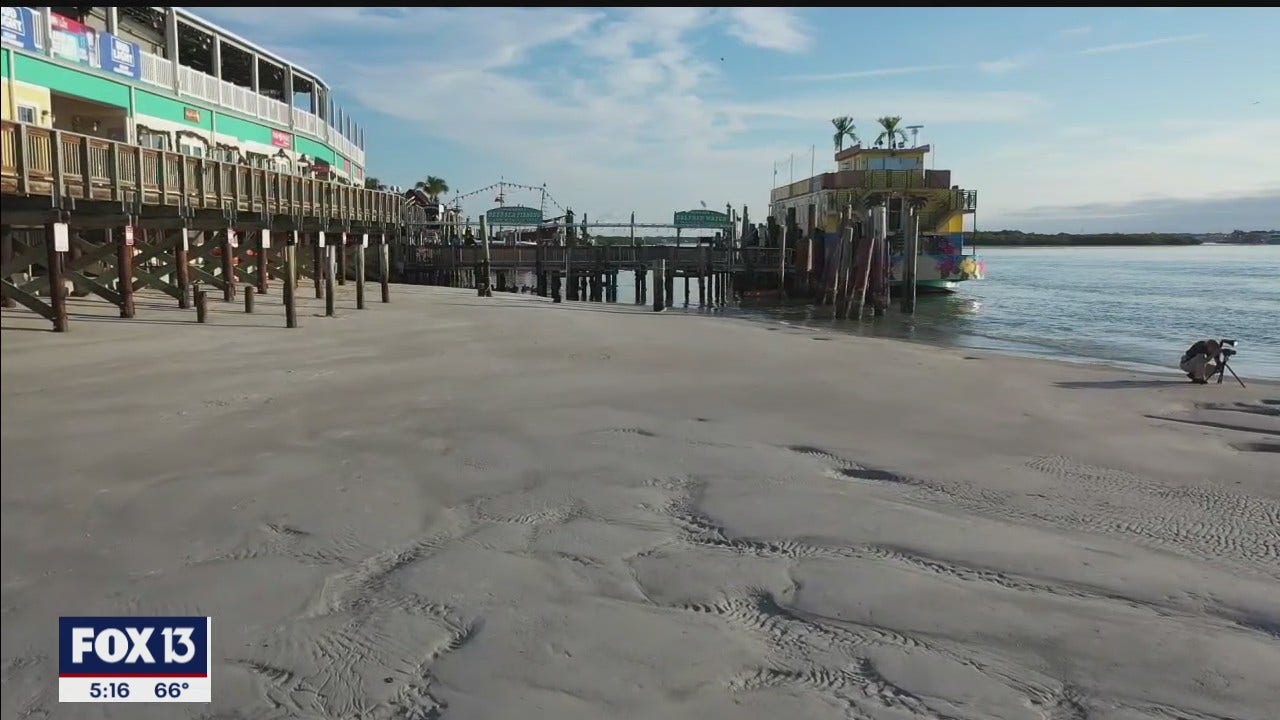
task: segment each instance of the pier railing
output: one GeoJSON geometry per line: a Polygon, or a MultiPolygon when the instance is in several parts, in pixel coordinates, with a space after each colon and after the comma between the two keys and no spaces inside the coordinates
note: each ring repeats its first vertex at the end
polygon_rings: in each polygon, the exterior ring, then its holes
{"type": "Polygon", "coordinates": [[[0,130],[3,159],[0,181],[4,195],[52,197],[57,204],[62,198],[120,203],[140,210],[143,206],[182,207],[194,210],[216,210],[341,221],[367,225],[377,224],[400,225],[418,209],[405,207],[404,199],[396,194],[287,173],[160,150],[4,120],[0,130]]]}

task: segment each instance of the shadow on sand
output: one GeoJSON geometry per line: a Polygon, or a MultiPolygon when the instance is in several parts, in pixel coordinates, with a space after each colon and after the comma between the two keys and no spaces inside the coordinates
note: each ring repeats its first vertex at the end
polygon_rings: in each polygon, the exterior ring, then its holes
{"type": "Polygon", "coordinates": [[[1122,380],[1100,381],[1066,381],[1056,382],[1055,386],[1068,389],[1123,389],[1152,388],[1180,386],[1194,387],[1194,384],[1184,379],[1168,379],[1166,380],[1122,380]]]}

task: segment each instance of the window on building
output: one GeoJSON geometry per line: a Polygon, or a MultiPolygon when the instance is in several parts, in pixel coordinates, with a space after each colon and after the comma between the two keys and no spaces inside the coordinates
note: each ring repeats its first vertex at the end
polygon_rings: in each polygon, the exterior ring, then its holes
{"type": "Polygon", "coordinates": [[[154,130],[142,125],[136,125],[136,132],[138,145],[144,147],[167,151],[171,148],[170,140],[170,136],[168,132],[154,130]]]}
{"type": "Polygon", "coordinates": [[[37,120],[38,109],[36,107],[27,105],[17,105],[18,115],[18,121],[22,123],[35,124],[37,120]]]}

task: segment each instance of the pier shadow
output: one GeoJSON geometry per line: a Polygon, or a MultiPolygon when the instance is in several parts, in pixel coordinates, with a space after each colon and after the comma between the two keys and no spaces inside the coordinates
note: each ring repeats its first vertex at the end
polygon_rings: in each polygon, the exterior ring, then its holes
{"type": "Polygon", "coordinates": [[[1166,380],[1121,380],[1099,381],[1062,381],[1053,383],[1057,387],[1068,389],[1132,389],[1180,386],[1194,387],[1195,385],[1184,379],[1170,379],[1166,380]]]}

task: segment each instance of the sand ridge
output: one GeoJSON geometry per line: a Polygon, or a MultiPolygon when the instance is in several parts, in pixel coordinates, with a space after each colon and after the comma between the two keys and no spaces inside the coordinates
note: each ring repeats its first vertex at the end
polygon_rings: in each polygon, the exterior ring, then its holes
{"type": "Polygon", "coordinates": [[[1276,385],[1194,387],[1109,369],[967,354],[889,341],[831,335],[719,318],[504,297],[488,300],[441,288],[395,288],[394,303],[358,314],[345,302],[336,321],[307,315],[293,334],[215,307],[212,327],[173,324],[159,305],[131,324],[83,320],[66,338],[18,331],[24,319],[5,311],[3,342],[3,717],[8,718],[857,718],[1269,718],[1280,704],[1273,668],[1280,666],[1280,492],[1266,446],[1279,430],[1276,385]],[[57,615],[208,613],[214,617],[214,700],[212,707],[81,707],[56,703],[57,615]]]}

